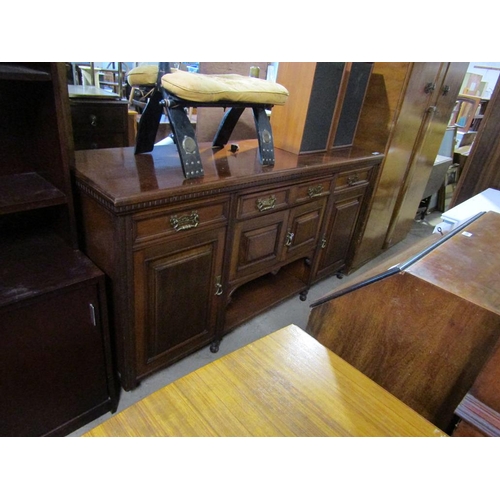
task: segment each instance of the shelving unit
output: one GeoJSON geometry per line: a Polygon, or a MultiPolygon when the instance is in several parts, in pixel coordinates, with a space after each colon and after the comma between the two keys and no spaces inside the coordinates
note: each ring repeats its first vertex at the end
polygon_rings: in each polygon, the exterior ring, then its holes
{"type": "Polygon", "coordinates": [[[0,402],[0,436],[23,436],[64,435],[101,414],[116,408],[116,395],[111,360],[103,273],[77,248],[77,237],[70,174],[70,163],[73,150],[65,68],[63,63],[0,63],[0,253],[0,402]]]}

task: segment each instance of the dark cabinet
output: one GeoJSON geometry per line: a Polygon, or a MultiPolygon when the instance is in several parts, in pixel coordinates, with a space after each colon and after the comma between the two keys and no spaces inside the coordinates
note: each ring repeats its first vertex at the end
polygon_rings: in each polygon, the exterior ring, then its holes
{"type": "Polygon", "coordinates": [[[114,411],[117,400],[113,380],[103,273],[77,249],[75,219],[69,165],[72,158],[70,113],[64,65],[59,63],[0,63],[0,108],[3,118],[0,124],[0,368],[0,436],[33,436],[66,434],[108,411],[114,411]]]}
{"type": "Polygon", "coordinates": [[[128,146],[128,101],[98,99],[72,98],[70,101],[74,143],[76,150],[85,149],[111,148],[128,146]]]}
{"type": "MultiPolygon", "coordinates": [[[[32,265],[46,265],[45,269],[21,281],[25,298],[13,301],[6,298],[4,293],[0,315],[0,370],[2,383],[0,387],[0,435],[5,436],[54,436],[66,434],[106,412],[116,408],[115,391],[111,366],[104,288],[104,275],[92,265],[80,252],[71,250],[64,251],[39,243],[46,249],[55,252],[64,266],[73,266],[65,273],[62,265],[56,270],[44,256],[40,256],[32,265]],[[46,285],[35,283],[41,279],[46,279],[46,285]]],[[[13,274],[2,273],[2,277],[9,281],[13,274]]],[[[8,257],[1,260],[3,264],[8,257]]]]}

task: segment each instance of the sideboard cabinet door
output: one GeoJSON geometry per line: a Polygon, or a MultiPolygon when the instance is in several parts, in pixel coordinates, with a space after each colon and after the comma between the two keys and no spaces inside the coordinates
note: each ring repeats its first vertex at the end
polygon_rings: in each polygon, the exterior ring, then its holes
{"type": "Polygon", "coordinates": [[[137,378],[141,378],[153,371],[167,365],[210,342],[214,337],[217,318],[219,297],[222,293],[222,268],[225,227],[208,231],[186,234],[183,238],[160,243],[152,244],[134,253],[136,342],[136,356],[137,378]]]}
{"type": "Polygon", "coordinates": [[[366,204],[368,192],[373,183],[374,168],[370,166],[345,172],[334,179],[334,187],[322,234],[316,261],[313,281],[317,281],[342,270],[348,265],[348,258],[352,255],[351,248],[356,235],[361,212],[366,204]]]}

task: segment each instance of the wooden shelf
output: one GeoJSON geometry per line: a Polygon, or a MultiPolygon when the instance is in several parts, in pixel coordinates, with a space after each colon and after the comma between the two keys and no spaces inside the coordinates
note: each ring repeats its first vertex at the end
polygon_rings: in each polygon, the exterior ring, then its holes
{"type": "Polygon", "coordinates": [[[224,331],[226,333],[256,316],[257,312],[261,313],[270,308],[289,298],[297,295],[308,288],[305,282],[299,276],[303,275],[304,265],[304,260],[302,259],[284,267],[276,274],[270,273],[246,283],[237,289],[231,296],[231,301],[226,310],[226,319],[224,331]]]}
{"type": "Polygon", "coordinates": [[[0,176],[0,215],[64,204],[67,202],[66,195],[37,173],[25,173],[0,176]]]}
{"type": "MultiPolygon", "coordinates": [[[[18,65],[14,63],[9,64],[0,64],[0,79],[5,80],[16,80],[39,81],[50,81],[52,77],[49,71],[42,69],[45,65],[38,63],[33,63],[29,65],[25,63],[22,65],[18,65]]],[[[47,66],[46,62],[45,66],[47,66]]]]}
{"type": "Polygon", "coordinates": [[[0,271],[0,307],[38,296],[45,293],[60,289],[93,277],[97,276],[100,272],[81,252],[70,247],[56,235],[41,231],[37,234],[31,231],[26,234],[4,235],[0,241],[0,260],[2,264],[0,271]]]}

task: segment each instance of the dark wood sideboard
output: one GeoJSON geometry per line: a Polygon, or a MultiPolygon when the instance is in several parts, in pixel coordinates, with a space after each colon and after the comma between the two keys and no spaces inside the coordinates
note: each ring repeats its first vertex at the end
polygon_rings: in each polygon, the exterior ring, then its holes
{"type": "Polygon", "coordinates": [[[184,179],[175,145],[156,147],[152,154],[134,155],[133,147],[76,152],[75,180],[77,195],[77,208],[84,252],[107,274],[110,283],[113,326],[121,384],[127,391],[135,388],[141,379],[208,344],[215,351],[223,335],[263,311],[292,296],[301,294],[304,299],[311,284],[333,273],[348,271],[352,254],[365,220],[382,155],[352,148],[334,152],[302,155],[277,150],[275,167],[263,167],[258,160],[257,140],[240,141],[238,151],[212,149],[211,144],[200,144],[205,175],[202,179],[184,179]]]}

